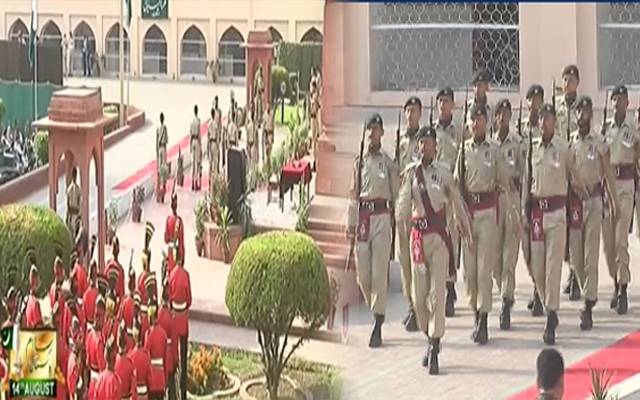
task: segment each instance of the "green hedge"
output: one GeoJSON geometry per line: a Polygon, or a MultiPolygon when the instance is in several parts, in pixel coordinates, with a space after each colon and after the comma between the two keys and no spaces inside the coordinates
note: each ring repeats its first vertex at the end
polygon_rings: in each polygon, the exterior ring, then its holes
{"type": "Polygon", "coordinates": [[[322,63],[322,43],[301,43],[281,42],[279,46],[278,64],[286,68],[291,73],[300,72],[300,91],[307,93],[311,78],[311,67],[316,66],[321,67],[322,63]]]}
{"type": "Polygon", "coordinates": [[[38,131],[34,138],[34,150],[38,161],[38,165],[44,165],[48,164],[48,131],[38,131]]]}
{"type": "Polygon", "coordinates": [[[278,65],[273,65],[271,72],[272,85],[271,92],[272,95],[271,104],[274,104],[274,100],[281,98],[280,86],[283,81],[287,84],[287,89],[285,93],[285,97],[290,97],[291,91],[291,86],[289,82],[289,73],[285,67],[278,65]]]}
{"type": "Polygon", "coordinates": [[[2,126],[3,120],[6,113],[7,112],[6,107],[2,98],[0,98],[0,129],[2,126]]]}
{"type": "Polygon", "coordinates": [[[32,252],[39,270],[42,284],[40,290],[43,295],[53,282],[52,269],[53,263],[57,255],[61,256],[64,264],[68,270],[72,248],[72,240],[69,232],[63,220],[53,211],[48,208],[33,205],[17,204],[10,204],[0,208],[0,261],[0,289],[3,293],[9,285],[14,284],[20,289],[22,293],[26,293],[30,264],[27,255],[32,252]]]}

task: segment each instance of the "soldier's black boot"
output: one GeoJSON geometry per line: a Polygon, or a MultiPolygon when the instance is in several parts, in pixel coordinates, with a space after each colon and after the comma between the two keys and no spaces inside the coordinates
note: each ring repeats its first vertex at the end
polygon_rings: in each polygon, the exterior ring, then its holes
{"type": "Polygon", "coordinates": [[[571,269],[570,272],[567,278],[567,281],[563,291],[564,294],[570,294],[572,284],[574,273],[573,269],[572,271],[571,269]]]}
{"type": "Polygon", "coordinates": [[[628,309],[627,286],[627,284],[621,284],[619,288],[618,301],[616,302],[618,302],[616,310],[618,314],[622,315],[627,313],[628,309]]]}
{"type": "Polygon", "coordinates": [[[537,293],[535,286],[535,284],[534,283],[533,292],[533,293],[527,305],[528,310],[533,310],[533,308],[535,301],[537,293]]]}
{"type": "Polygon", "coordinates": [[[418,328],[416,318],[415,311],[412,309],[409,314],[405,326],[405,330],[408,332],[414,332],[418,331],[418,328]]]}
{"type": "Polygon", "coordinates": [[[370,338],[369,347],[374,348],[380,347],[382,343],[381,331],[382,325],[384,321],[384,315],[380,314],[375,314],[375,322],[373,330],[370,338]]]}
{"type": "Polygon", "coordinates": [[[555,345],[555,331],[557,327],[559,321],[557,315],[555,311],[549,311],[547,314],[547,321],[545,326],[545,330],[543,336],[543,340],[545,344],[550,345],[555,345]]]}
{"type": "Polygon", "coordinates": [[[595,301],[591,300],[586,300],[584,308],[580,310],[580,330],[591,330],[593,326],[592,313],[592,309],[595,305],[595,301]]]}
{"type": "Polygon", "coordinates": [[[429,340],[429,346],[427,352],[429,372],[430,375],[439,375],[439,366],[438,355],[440,351],[440,338],[433,338],[429,340]]]}
{"type": "Polygon", "coordinates": [[[616,309],[618,304],[619,285],[617,281],[617,279],[615,279],[614,282],[614,291],[613,296],[610,303],[610,308],[612,309],[616,309]]]}
{"type": "Polygon", "coordinates": [[[477,343],[477,338],[478,334],[479,326],[480,313],[477,311],[475,311],[475,320],[474,329],[472,333],[471,338],[473,341],[477,343]]]}
{"type": "Polygon", "coordinates": [[[501,313],[499,318],[500,322],[500,330],[509,330],[511,325],[511,309],[513,305],[513,300],[505,298],[503,300],[501,313]]]}
{"type": "Polygon", "coordinates": [[[475,342],[481,345],[484,345],[488,343],[488,313],[480,313],[477,334],[475,340],[475,342]]]}
{"type": "Polygon", "coordinates": [[[412,305],[411,304],[408,310],[407,314],[404,318],[402,322],[402,324],[406,326],[407,323],[413,311],[412,305]]]}
{"type": "Polygon", "coordinates": [[[581,292],[577,276],[575,273],[572,273],[572,278],[569,296],[570,301],[576,301],[580,300],[581,296],[581,292]]]}
{"type": "Polygon", "coordinates": [[[534,294],[533,304],[531,312],[532,316],[536,317],[541,316],[544,314],[543,306],[540,298],[537,291],[535,289],[534,294]]]}
{"type": "Polygon", "coordinates": [[[454,316],[455,312],[455,305],[456,295],[455,286],[454,282],[446,282],[447,292],[446,298],[445,315],[446,317],[450,317],[454,316]]]}

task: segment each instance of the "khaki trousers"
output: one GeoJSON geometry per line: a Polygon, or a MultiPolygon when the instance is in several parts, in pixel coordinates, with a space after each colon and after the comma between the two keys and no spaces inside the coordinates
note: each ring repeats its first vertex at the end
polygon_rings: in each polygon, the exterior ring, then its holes
{"type": "Polygon", "coordinates": [[[457,282],[457,271],[460,266],[458,263],[460,259],[459,254],[459,246],[460,236],[454,216],[453,209],[451,207],[447,209],[447,229],[450,236],[453,248],[453,252],[454,262],[456,267],[456,271],[451,275],[447,274],[447,282],[457,282]]]}
{"type": "MultiPolygon", "coordinates": [[[[507,207],[500,207],[497,242],[498,242],[497,260],[494,271],[493,277],[500,292],[502,299],[514,300],[515,278],[515,268],[517,263],[520,240],[517,229],[514,225],[516,221],[511,221],[507,222],[507,207]]],[[[504,193],[500,193],[500,205],[507,204],[506,199],[507,195],[504,193]]],[[[518,198],[517,193],[513,197],[518,198]]]]}
{"type": "Polygon", "coordinates": [[[375,314],[385,314],[388,292],[387,293],[391,243],[391,229],[390,214],[386,213],[370,216],[369,235],[368,240],[362,242],[358,241],[356,247],[356,270],[358,282],[361,290],[368,305],[375,314]]]}
{"type": "Polygon", "coordinates": [[[217,142],[213,140],[209,141],[209,161],[211,165],[209,170],[215,173],[219,173],[219,165],[220,151],[219,146],[217,142]]]}
{"type": "Polygon", "coordinates": [[[430,338],[440,338],[444,336],[445,328],[445,312],[446,282],[448,274],[449,256],[446,246],[437,233],[423,234],[422,243],[425,264],[421,265],[412,265],[412,296],[417,323],[420,330],[427,333],[430,338]]]}
{"type": "Polygon", "coordinates": [[[464,267],[465,267],[464,276],[469,304],[472,310],[487,313],[491,312],[492,304],[492,275],[497,261],[498,241],[496,240],[498,232],[498,226],[496,222],[496,207],[488,209],[476,211],[471,223],[474,246],[470,250],[467,245],[463,247],[464,267]]]}
{"type": "Polygon", "coordinates": [[[557,311],[559,307],[559,301],[561,281],[562,264],[563,264],[566,239],[566,210],[563,206],[561,209],[551,212],[545,213],[543,217],[544,239],[540,241],[531,242],[531,267],[537,291],[547,311],[557,311]]]}
{"type": "Polygon", "coordinates": [[[586,300],[597,300],[599,255],[600,247],[600,234],[602,223],[602,199],[599,197],[593,197],[583,202],[583,225],[581,229],[570,229],[569,245],[571,266],[576,272],[580,286],[586,300]]]}
{"type": "MultiPolygon", "coordinates": [[[[602,237],[605,255],[608,266],[610,277],[617,280],[619,284],[629,284],[630,278],[628,242],[629,231],[633,209],[634,185],[633,180],[617,180],[615,184],[618,198],[617,219],[615,226],[611,223],[608,210],[605,208],[605,217],[602,223],[602,237]]],[[[635,212],[637,213],[637,206],[635,212]]]]}
{"type": "Polygon", "coordinates": [[[410,242],[409,244],[410,236],[410,228],[406,230],[402,228],[401,224],[397,224],[397,248],[399,256],[399,260],[401,265],[401,277],[403,293],[407,299],[411,301],[412,285],[412,270],[411,265],[410,242]]]}
{"type": "Polygon", "coordinates": [[[192,139],[191,142],[192,164],[191,174],[192,176],[192,180],[198,180],[200,177],[201,161],[202,153],[201,144],[200,140],[192,139]]]}

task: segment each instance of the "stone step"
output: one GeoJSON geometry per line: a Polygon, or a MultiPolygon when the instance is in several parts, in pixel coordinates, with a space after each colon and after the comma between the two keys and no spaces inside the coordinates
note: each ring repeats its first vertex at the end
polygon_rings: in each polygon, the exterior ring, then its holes
{"type": "Polygon", "coordinates": [[[308,228],[311,230],[323,230],[340,233],[344,232],[345,226],[345,221],[334,219],[328,219],[316,216],[310,216],[308,222],[308,228]]]}
{"type": "Polygon", "coordinates": [[[318,242],[328,242],[337,243],[341,244],[348,245],[347,239],[345,237],[343,231],[331,231],[325,230],[309,229],[308,234],[312,237],[318,242]]]}
{"type": "MultiPolygon", "coordinates": [[[[347,255],[337,255],[329,253],[325,253],[324,256],[325,263],[328,268],[335,268],[344,269],[347,258],[347,255]]],[[[353,267],[354,263],[354,258],[352,255],[350,262],[353,267]]]]}
{"type": "Polygon", "coordinates": [[[314,238],[318,246],[324,254],[329,254],[345,256],[349,250],[349,244],[345,242],[343,243],[339,243],[323,241],[319,241],[314,238]]]}

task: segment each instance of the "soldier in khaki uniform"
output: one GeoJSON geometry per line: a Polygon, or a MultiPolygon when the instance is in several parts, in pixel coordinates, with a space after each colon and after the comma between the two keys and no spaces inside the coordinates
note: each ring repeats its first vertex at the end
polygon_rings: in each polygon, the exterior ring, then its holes
{"type": "MultiPolygon", "coordinates": [[[[513,191],[505,161],[495,141],[487,135],[486,107],[477,103],[470,111],[472,118],[471,129],[473,137],[465,142],[458,157],[456,172],[456,179],[464,188],[463,195],[472,218],[472,235],[474,244],[472,248],[464,247],[464,275],[469,303],[476,316],[475,328],[472,337],[473,341],[484,346],[488,341],[488,315],[492,306],[492,275],[498,260],[497,256],[500,243],[495,239],[498,235],[499,209],[505,207],[507,211],[507,224],[517,227],[518,213],[516,206],[518,198],[511,198],[513,191]],[[507,194],[502,198],[498,197],[501,192],[507,194]]],[[[511,233],[517,235],[518,231],[511,233]]]]}
{"type": "Polygon", "coordinates": [[[77,167],[73,167],[71,173],[71,181],[66,191],[67,199],[67,209],[66,224],[73,237],[76,237],[78,231],[81,225],[81,219],[80,210],[82,199],[82,194],[79,186],[77,182],[77,176],[78,172],[77,167]]]}
{"type": "Polygon", "coordinates": [[[157,129],[156,134],[156,140],[157,162],[157,169],[160,170],[160,167],[167,163],[167,155],[168,135],[167,128],[164,122],[165,120],[163,112],[160,115],[160,125],[157,129]]]}
{"type": "Polygon", "coordinates": [[[465,238],[471,238],[471,229],[469,219],[451,172],[444,163],[435,161],[437,134],[433,127],[422,127],[418,132],[417,137],[421,160],[410,164],[404,171],[402,184],[398,198],[397,217],[398,224],[411,231],[412,296],[419,327],[428,337],[429,345],[422,365],[429,368],[429,374],[439,374],[438,354],[440,350],[440,341],[445,331],[445,282],[455,268],[454,264],[452,244],[447,231],[447,222],[448,207],[453,209],[457,225],[455,229],[461,229],[465,238]]]}
{"type": "MultiPolygon", "coordinates": [[[[494,279],[502,297],[502,307],[500,317],[500,329],[505,330],[510,329],[511,323],[511,310],[514,303],[515,273],[519,250],[520,236],[513,233],[519,230],[519,218],[508,220],[507,216],[508,208],[499,206],[499,221],[497,242],[503,245],[498,250],[496,267],[494,271],[494,279]]],[[[514,132],[510,131],[510,123],[512,115],[511,103],[506,99],[501,99],[495,107],[495,115],[497,126],[495,138],[502,156],[505,161],[511,183],[510,187],[512,193],[500,193],[499,204],[507,204],[511,199],[518,205],[522,175],[524,167],[524,158],[521,138],[514,132]],[[508,195],[512,198],[507,199],[508,195]]]]}
{"type": "MultiPolygon", "coordinates": [[[[437,94],[436,99],[438,107],[438,119],[434,127],[437,135],[437,161],[441,162],[452,174],[454,172],[458,154],[465,130],[453,123],[454,94],[453,90],[448,87],[440,90],[437,94]]],[[[453,247],[453,255],[456,268],[453,274],[447,278],[447,294],[445,310],[445,315],[449,317],[453,316],[455,312],[455,302],[457,298],[455,287],[459,258],[459,236],[452,209],[449,209],[447,215],[447,224],[453,247]]]]}
{"type": "Polygon", "coordinates": [[[393,201],[397,196],[399,185],[399,175],[396,164],[392,160],[381,148],[381,140],[383,133],[383,121],[379,114],[373,114],[366,122],[368,145],[362,159],[360,172],[358,171],[359,159],[356,159],[353,178],[347,225],[350,240],[357,234],[356,259],[356,270],[358,282],[365,299],[375,316],[375,323],[369,343],[369,347],[379,347],[382,343],[381,330],[385,316],[387,297],[389,262],[391,247],[391,218],[393,211],[393,201]],[[360,184],[359,198],[357,192],[358,180],[360,184]]]}
{"type": "Polygon", "coordinates": [[[254,124],[251,117],[251,113],[248,113],[245,128],[247,134],[247,138],[248,152],[250,163],[250,168],[254,168],[258,166],[259,161],[259,157],[258,144],[259,146],[258,137],[258,129],[254,124]]]}
{"type": "Polygon", "coordinates": [[[523,190],[522,204],[523,222],[530,230],[531,266],[537,290],[544,304],[547,314],[547,320],[543,337],[545,343],[551,345],[555,343],[555,330],[558,324],[557,312],[559,307],[559,299],[561,271],[566,239],[566,210],[567,184],[570,178],[573,190],[583,199],[587,199],[589,195],[577,172],[576,166],[566,140],[554,136],[555,122],[555,113],[552,105],[546,103],[541,109],[542,127],[542,137],[533,140],[531,159],[533,176],[530,182],[527,168],[525,168],[524,181],[526,186],[532,185],[530,192],[523,190]]]}
{"type": "MultiPolygon", "coordinates": [[[[399,145],[399,160],[395,160],[400,172],[404,171],[407,166],[419,160],[419,156],[416,135],[419,129],[422,110],[422,105],[420,99],[416,96],[408,98],[404,105],[405,120],[407,125],[404,132],[401,137],[399,145]]],[[[401,266],[401,273],[403,292],[409,303],[409,308],[408,313],[403,322],[407,331],[413,332],[418,330],[415,313],[412,306],[411,293],[411,266],[409,241],[410,233],[410,227],[403,228],[397,224],[397,238],[399,259],[401,266]]]]}
{"type": "MultiPolygon", "coordinates": [[[[534,138],[539,138],[541,134],[539,113],[540,109],[544,102],[544,90],[542,86],[538,84],[532,84],[529,88],[526,94],[527,105],[529,110],[529,116],[522,120],[522,127],[520,131],[522,135],[522,151],[523,169],[527,164],[526,155],[528,147],[528,139],[530,134],[534,138]]],[[[523,254],[528,273],[533,283],[533,293],[527,307],[531,312],[532,316],[542,316],[544,313],[543,306],[536,290],[535,283],[529,260],[529,247],[530,241],[528,236],[529,232],[525,230],[521,244],[523,254]]]]}
{"type": "Polygon", "coordinates": [[[217,118],[217,113],[215,108],[211,108],[211,118],[208,123],[208,128],[207,132],[208,140],[209,173],[210,175],[219,173],[219,161],[220,157],[219,138],[219,134],[220,130],[217,118]]]}
{"type": "MultiPolygon", "coordinates": [[[[610,218],[604,218],[602,229],[604,249],[610,276],[614,280],[615,290],[611,305],[620,314],[625,314],[628,308],[627,287],[630,280],[628,241],[628,231],[630,226],[633,211],[634,191],[634,179],[639,161],[640,153],[640,134],[626,117],[627,108],[629,103],[627,87],[618,85],[611,94],[614,110],[614,115],[606,124],[606,142],[610,151],[610,160],[615,178],[615,185],[618,202],[616,223],[612,224],[610,218]]],[[[608,214],[608,209],[604,215],[608,214]]]]}
{"type": "Polygon", "coordinates": [[[191,174],[192,180],[192,190],[195,191],[200,190],[201,184],[202,154],[202,150],[200,134],[200,120],[198,116],[198,106],[194,105],[194,116],[190,125],[190,140],[192,159],[192,170],[191,174]]]}
{"type": "Polygon", "coordinates": [[[611,206],[609,216],[615,223],[617,204],[617,197],[610,162],[609,150],[604,138],[599,133],[595,133],[591,128],[592,113],[592,101],[590,97],[583,96],[577,100],[578,122],[578,130],[572,133],[570,147],[582,180],[586,186],[590,195],[589,199],[583,201],[574,194],[570,193],[570,260],[585,298],[585,305],[580,314],[580,329],[589,330],[593,327],[592,310],[597,300],[598,278],[598,264],[600,248],[600,235],[603,212],[603,196],[602,183],[607,185],[608,202],[611,206]]]}
{"type": "MultiPolygon", "coordinates": [[[[489,72],[485,70],[480,70],[475,73],[472,82],[474,89],[474,97],[468,100],[468,110],[472,109],[475,104],[484,105],[486,110],[487,117],[486,119],[488,124],[487,126],[488,130],[492,124],[492,111],[489,104],[487,94],[489,91],[489,84],[491,81],[491,76],[489,72]]],[[[470,126],[472,122],[471,115],[467,115],[467,125],[470,126]]]]}

